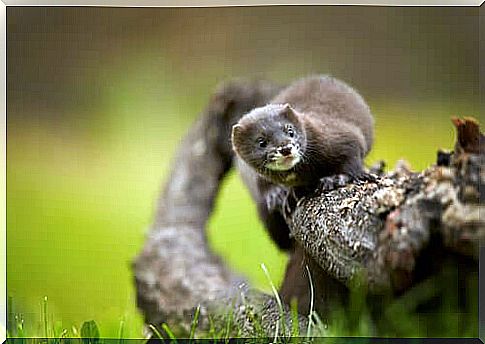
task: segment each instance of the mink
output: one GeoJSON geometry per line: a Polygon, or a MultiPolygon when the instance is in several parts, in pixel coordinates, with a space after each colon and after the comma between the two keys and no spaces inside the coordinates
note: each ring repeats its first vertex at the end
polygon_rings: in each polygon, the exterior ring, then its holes
{"type": "Polygon", "coordinates": [[[363,160],[372,147],[374,121],[369,107],[361,96],[351,87],[344,82],[330,76],[320,75],[298,80],[283,90],[265,106],[254,109],[242,117],[232,128],[232,145],[238,159],[237,163],[243,180],[249,189],[258,206],[258,212],[274,241],[283,249],[291,248],[292,244],[287,226],[277,206],[283,197],[294,188],[311,188],[326,177],[337,175],[345,175],[353,179],[364,175],[363,160]]]}

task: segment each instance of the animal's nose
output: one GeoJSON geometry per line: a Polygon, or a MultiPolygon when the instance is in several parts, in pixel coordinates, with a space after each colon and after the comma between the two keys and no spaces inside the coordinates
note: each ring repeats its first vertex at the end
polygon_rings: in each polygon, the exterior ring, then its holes
{"type": "Polygon", "coordinates": [[[279,153],[283,155],[283,156],[287,156],[291,154],[292,148],[291,150],[291,146],[287,146],[279,148],[279,153]]]}

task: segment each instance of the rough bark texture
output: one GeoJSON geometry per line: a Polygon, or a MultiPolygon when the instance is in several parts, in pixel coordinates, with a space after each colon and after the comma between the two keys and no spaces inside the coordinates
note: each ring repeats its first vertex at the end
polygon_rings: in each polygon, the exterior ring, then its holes
{"type": "MultiPolygon", "coordinates": [[[[480,241],[485,237],[484,208],[484,140],[475,121],[454,119],[458,137],[454,154],[438,153],[438,164],[420,173],[411,173],[404,164],[390,174],[381,174],[372,180],[351,183],[328,191],[323,185],[311,194],[281,205],[297,246],[291,256],[281,291],[282,299],[287,302],[294,296],[300,300],[300,313],[307,314],[310,298],[306,265],[315,285],[315,305],[319,313],[325,314],[334,302],[344,301],[348,287],[357,283],[364,284],[371,294],[400,294],[434,271],[426,264],[420,264],[420,258],[429,254],[438,259],[448,252],[466,257],[476,265],[480,241]]],[[[208,106],[181,143],[173,163],[172,172],[159,201],[156,219],[147,236],[144,248],[134,263],[138,307],[142,310],[146,322],[158,326],[165,321],[182,335],[188,331],[194,310],[200,305],[200,328],[206,328],[212,320],[218,325],[226,324],[228,313],[240,335],[273,334],[277,328],[288,333],[292,323],[285,304],[282,310],[274,297],[249,288],[244,279],[232,273],[207,245],[205,226],[214,204],[221,181],[232,165],[233,155],[230,143],[230,127],[245,113],[255,107],[263,105],[277,93],[279,87],[260,81],[237,81],[222,86],[213,95],[208,106]],[[281,322],[281,314],[285,314],[285,321],[281,322]]],[[[300,326],[305,326],[305,318],[300,317],[300,326]]]]}

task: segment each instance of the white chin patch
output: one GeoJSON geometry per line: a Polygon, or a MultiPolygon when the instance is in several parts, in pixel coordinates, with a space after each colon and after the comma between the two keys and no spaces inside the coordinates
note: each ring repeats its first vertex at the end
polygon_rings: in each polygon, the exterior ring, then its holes
{"type": "Polygon", "coordinates": [[[297,155],[291,155],[286,157],[280,156],[278,156],[275,160],[268,163],[267,163],[265,167],[271,170],[278,171],[286,171],[292,168],[300,161],[300,157],[297,155]]]}

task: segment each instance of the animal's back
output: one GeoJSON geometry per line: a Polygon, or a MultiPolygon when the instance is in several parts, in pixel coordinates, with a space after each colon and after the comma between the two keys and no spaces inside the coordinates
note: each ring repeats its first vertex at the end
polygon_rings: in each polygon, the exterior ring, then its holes
{"type": "Polygon", "coordinates": [[[322,119],[322,125],[327,121],[341,120],[353,125],[361,130],[366,142],[366,153],[371,149],[373,138],[373,133],[374,121],[372,115],[368,106],[362,97],[351,87],[342,81],[326,75],[317,75],[303,78],[293,83],[277,95],[271,102],[277,104],[289,103],[296,110],[309,116],[315,117],[314,120],[322,119]]]}

